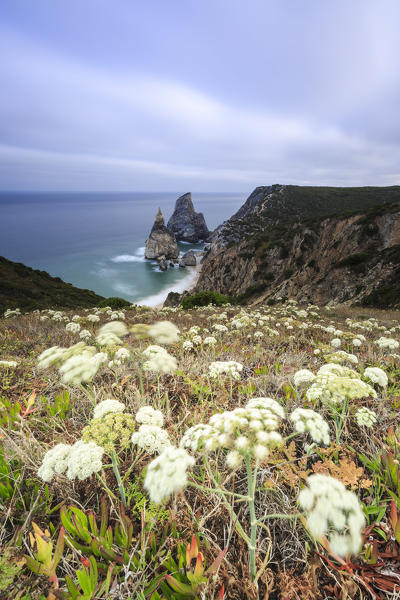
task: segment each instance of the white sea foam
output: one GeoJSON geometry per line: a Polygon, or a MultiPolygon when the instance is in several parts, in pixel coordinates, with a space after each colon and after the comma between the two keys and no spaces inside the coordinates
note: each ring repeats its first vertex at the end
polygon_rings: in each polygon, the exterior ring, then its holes
{"type": "Polygon", "coordinates": [[[190,268],[190,272],[183,278],[171,286],[166,287],[162,289],[159,293],[147,297],[137,301],[134,303],[141,305],[156,306],[164,302],[169,292],[176,292],[181,293],[186,290],[190,288],[194,283],[196,279],[198,272],[197,268],[190,268]]]}
{"type": "Polygon", "coordinates": [[[118,255],[112,258],[112,262],[117,263],[141,262],[145,262],[146,259],[144,257],[145,247],[139,247],[133,255],[129,254],[126,254],[118,255]]]}
{"type": "Polygon", "coordinates": [[[119,281],[117,281],[112,283],[112,287],[118,292],[128,296],[133,296],[137,293],[137,289],[135,286],[119,281]]]}

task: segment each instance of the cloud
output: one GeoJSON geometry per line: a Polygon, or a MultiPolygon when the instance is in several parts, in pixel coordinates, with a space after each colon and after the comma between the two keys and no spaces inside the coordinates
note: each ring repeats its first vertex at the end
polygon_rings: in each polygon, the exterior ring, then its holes
{"type": "MultiPolygon", "coordinates": [[[[379,183],[400,183],[400,127],[394,117],[394,107],[398,105],[398,71],[389,50],[393,47],[392,29],[387,32],[386,43],[378,44],[385,34],[384,21],[376,26],[372,44],[375,51],[373,63],[379,76],[373,86],[366,76],[366,65],[354,78],[333,72],[330,91],[336,80],[348,81],[348,89],[342,90],[332,103],[325,90],[316,89],[314,103],[308,107],[296,102],[279,110],[275,103],[241,102],[227,94],[223,96],[170,76],[145,73],[133,68],[113,71],[108,67],[75,60],[62,52],[38,44],[11,31],[3,30],[0,39],[0,52],[9,58],[0,64],[0,76],[5,92],[0,97],[0,187],[4,189],[34,189],[175,190],[180,188],[180,181],[197,190],[246,190],[256,185],[271,183],[324,183],[353,185],[379,183]],[[382,89],[385,93],[386,105],[382,100],[382,89]]],[[[373,17],[366,11],[364,26],[373,17]]]]}

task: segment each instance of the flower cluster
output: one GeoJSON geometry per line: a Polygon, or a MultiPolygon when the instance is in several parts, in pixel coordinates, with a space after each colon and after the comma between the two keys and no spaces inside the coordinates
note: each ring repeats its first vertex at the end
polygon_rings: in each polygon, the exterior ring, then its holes
{"type": "Polygon", "coordinates": [[[82,430],[82,439],[85,441],[92,441],[104,449],[107,454],[120,451],[125,450],[129,447],[132,435],[136,427],[134,416],[128,413],[116,412],[108,412],[102,416],[94,419],[82,430]]]}
{"type": "Polygon", "coordinates": [[[356,495],[346,489],[342,482],[332,477],[320,474],[314,474],[307,478],[308,488],[302,490],[299,495],[298,502],[302,509],[306,511],[308,529],[313,537],[320,540],[327,535],[332,551],[336,554],[343,557],[359,552],[362,542],[361,532],[365,524],[365,520],[361,506],[356,495]]]}
{"type": "Polygon", "coordinates": [[[71,480],[77,478],[82,480],[101,470],[102,466],[102,458],[104,450],[93,442],[86,443],[80,440],[71,446],[64,444],[59,444],[46,453],[43,459],[42,464],[38,471],[38,475],[46,482],[50,482],[55,474],[62,474],[66,472],[67,478],[71,480]]]}
{"type": "Polygon", "coordinates": [[[175,372],[177,368],[177,362],[175,358],[171,355],[163,348],[155,346],[150,346],[142,353],[150,357],[148,360],[144,362],[143,367],[144,371],[151,371],[156,373],[167,374],[171,374],[175,372]]]}
{"type": "Polygon", "coordinates": [[[327,364],[320,368],[314,381],[306,393],[307,399],[314,402],[319,401],[329,405],[337,405],[342,404],[347,400],[371,396],[376,398],[376,392],[371,386],[360,379],[358,373],[340,365],[332,364],[327,364]]]}
{"type": "Polygon", "coordinates": [[[213,378],[217,378],[224,374],[229,375],[233,379],[240,380],[242,369],[243,371],[243,365],[235,361],[214,361],[209,366],[209,376],[213,378]]]}
{"type": "Polygon", "coordinates": [[[386,387],[388,383],[388,378],[385,372],[381,368],[377,367],[369,367],[364,370],[363,376],[373,382],[382,387],[386,387]]]}
{"type": "Polygon", "coordinates": [[[399,346],[399,342],[392,338],[380,337],[379,339],[374,342],[382,349],[396,350],[399,346]]]}
{"type": "Polygon", "coordinates": [[[14,368],[17,367],[18,363],[15,361],[0,360],[0,367],[10,368],[14,368]]]}
{"type": "Polygon", "coordinates": [[[107,399],[97,404],[94,410],[93,419],[99,419],[110,413],[123,412],[125,409],[125,405],[117,400],[111,399],[107,399]]]}
{"type": "Polygon", "coordinates": [[[142,449],[149,454],[161,453],[163,450],[171,445],[169,438],[168,432],[156,425],[150,425],[142,424],[139,428],[132,436],[131,439],[132,443],[142,449]]]}
{"type": "Polygon", "coordinates": [[[159,321],[150,326],[148,330],[148,335],[154,339],[157,342],[161,344],[172,344],[179,340],[179,329],[172,323],[168,321],[159,321]]]}
{"type": "Polygon", "coordinates": [[[7,309],[4,313],[4,317],[5,319],[10,318],[16,316],[20,316],[21,314],[21,312],[19,308],[15,309],[7,309]]]}
{"type": "Polygon", "coordinates": [[[366,407],[362,407],[355,413],[355,417],[356,421],[359,426],[364,426],[369,428],[373,426],[373,425],[377,420],[376,413],[366,407]]]}
{"type": "Polygon", "coordinates": [[[310,370],[306,369],[301,369],[296,372],[294,376],[294,383],[296,387],[299,387],[303,385],[306,385],[314,381],[315,377],[315,376],[310,370]]]}
{"type": "Polygon", "coordinates": [[[128,334],[128,330],[125,324],[119,321],[114,321],[104,324],[99,330],[96,338],[99,345],[104,346],[109,346],[120,345],[122,342],[121,338],[128,334]]]}
{"type": "Polygon", "coordinates": [[[155,409],[151,406],[144,406],[139,409],[136,415],[136,421],[141,424],[157,426],[158,427],[163,427],[164,419],[161,411],[155,409]]]}
{"type": "Polygon", "coordinates": [[[81,328],[80,324],[76,322],[68,322],[66,326],[66,331],[73,333],[77,333],[80,332],[81,328]]]}
{"type": "Polygon", "coordinates": [[[308,431],[314,442],[318,443],[322,443],[326,445],[330,444],[329,427],[327,422],[322,418],[320,414],[310,409],[297,408],[290,414],[290,420],[294,423],[294,427],[297,432],[302,433],[308,431]]]}
{"type": "Polygon", "coordinates": [[[161,503],[174,493],[184,488],[187,483],[187,469],[194,465],[195,461],[184,449],[168,446],[161,454],[148,465],[144,483],[144,487],[148,491],[151,501],[157,504],[161,503]]]}
{"type": "Polygon", "coordinates": [[[239,408],[214,415],[209,419],[209,423],[197,425],[186,431],[179,446],[197,451],[203,448],[207,451],[214,451],[219,448],[224,448],[229,450],[226,460],[229,467],[235,468],[240,466],[245,456],[249,455],[259,460],[263,460],[268,456],[270,448],[279,445],[283,441],[278,431],[281,419],[285,417],[284,409],[274,400],[270,398],[253,398],[243,408],[239,408]]]}

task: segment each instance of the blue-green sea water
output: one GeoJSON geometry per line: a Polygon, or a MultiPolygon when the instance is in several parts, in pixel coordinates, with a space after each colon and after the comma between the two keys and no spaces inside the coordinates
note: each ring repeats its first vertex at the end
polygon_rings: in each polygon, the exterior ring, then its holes
{"type": "MultiPolygon", "coordinates": [[[[175,268],[161,273],[156,262],[144,260],[144,245],[153,223],[159,205],[167,222],[172,213],[179,193],[76,193],[0,192],[0,255],[35,268],[47,271],[78,287],[90,289],[106,297],[119,296],[131,301],[155,305],[163,301],[170,290],[181,291],[190,287],[195,275],[194,270],[175,268]]],[[[246,198],[246,194],[200,193],[192,196],[196,211],[203,212],[210,231],[228,218],[242,205],[246,198]]],[[[191,248],[201,249],[201,245],[179,243],[181,253],[191,248]]]]}

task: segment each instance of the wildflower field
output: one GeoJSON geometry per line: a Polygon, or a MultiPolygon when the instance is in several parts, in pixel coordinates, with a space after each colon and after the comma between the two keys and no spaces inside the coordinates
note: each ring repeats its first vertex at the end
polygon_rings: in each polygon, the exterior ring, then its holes
{"type": "Polygon", "coordinates": [[[133,600],[226,599],[295,599],[400,598],[400,334],[399,313],[337,307],[298,306],[291,302],[282,305],[249,307],[229,306],[192,309],[106,308],[66,312],[50,310],[25,314],[9,309],[0,320],[0,513],[0,599],[118,599],[133,600]]]}

